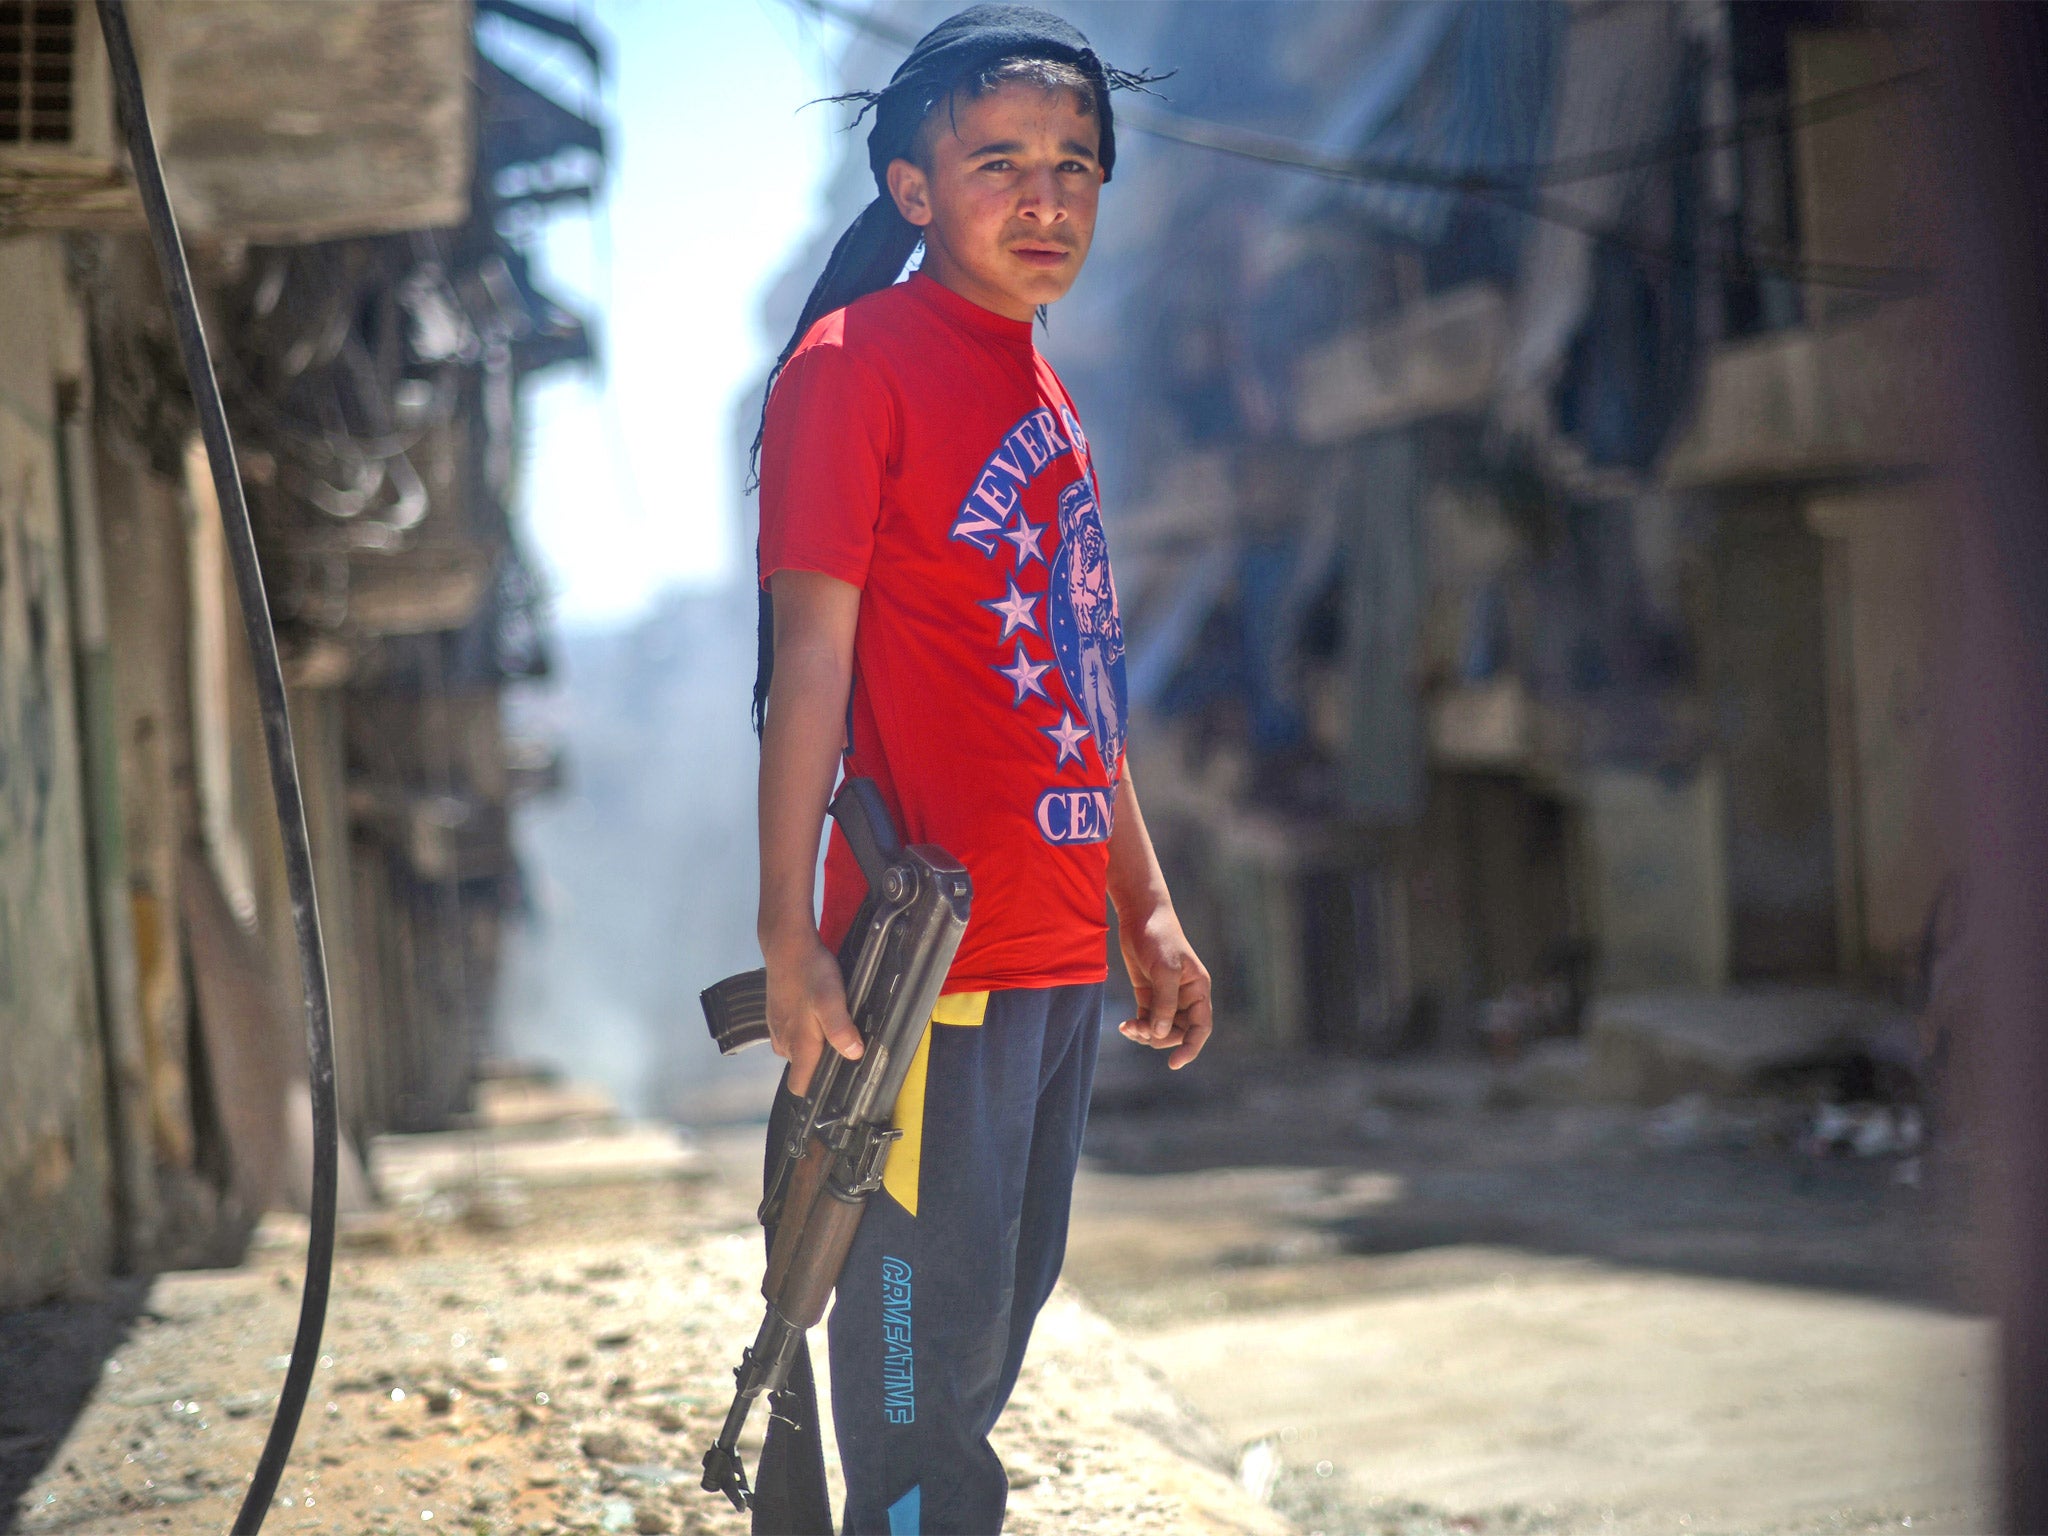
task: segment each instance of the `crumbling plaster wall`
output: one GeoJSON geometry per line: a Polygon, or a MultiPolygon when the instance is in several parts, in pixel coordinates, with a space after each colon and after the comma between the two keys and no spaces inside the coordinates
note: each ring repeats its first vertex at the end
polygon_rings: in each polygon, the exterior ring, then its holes
{"type": "Polygon", "coordinates": [[[193,826],[185,564],[186,514],[174,483],[158,475],[116,435],[102,432],[97,456],[109,608],[122,824],[129,869],[129,895],[147,1076],[151,1143],[159,1166],[189,1170],[196,1159],[189,1078],[191,1009],[178,912],[178,855],[193,826]]]}
{"type": "Polygon", "coordinates": [[[0,1306],[33,1302],[105,1271],[114,1247],[105,1066],[98,1019],[66,547],[57,434],[57,385],[84,375],[84,331],[55,236],[0,240],[0,293],[7,294],[7,343],[0,347],[0,1058],[0,1295],[0,1306]]]}
{"type": "Polygon", "coordinates": [[[1862,971],[1887,980],[1908,980],[1922,961],[1920,947],[1939,917],[1937,903],[1955,868],[1957,843],[1941,753],[1943,711],[1938,692],[1939,627],[1944,608],[1935,484],[1926,481],[1817,494],[1807,504],[1808,520],[1825,536],[1830,570],[1832,641],[1829,729],[1835,736],[1835,814],[1841,826],[1845,945],[1862,971]]]}
{"type": "Polygon", "coordinates": [[[141,50],[161,112],[164,159],[181,219],[190,231],[232,233],[251,239],[316,239],[459,224],[466,214],[471,164],[471,6],[464,0],[160,0],[139,13],[141,50]]]}
{"type": "Polygon", "coordinates": [[[1752,495],[1728,499],[1720,509],[1713,546],[1713,617],[1705,639],[1705,666],[1714,709],[1718,755],[1726,784],[1731,976],[1737,980],[1816,978],[1837,973],[1836,838],[1831,799],[1822,541],[1811,532],[1797,502],[1784,496],[1752,495]]]}

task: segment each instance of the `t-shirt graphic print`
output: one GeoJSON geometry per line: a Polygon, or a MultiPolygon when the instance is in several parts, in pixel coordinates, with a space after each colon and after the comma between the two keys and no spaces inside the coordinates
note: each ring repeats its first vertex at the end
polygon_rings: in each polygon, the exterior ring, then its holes
{"type": "MultiPolygon", "coordinates": [[[[761,472],[761,580],[783,569],[816,570],[862,587],[846,770],[876,778],[906,840],[936,843],[963,861],[975,883],[974,913],[946,987],[958,991],[1073,984],[1104,977],[1107,850],[1128,722],[1123,635],[1088,443],[1071,401],[1033,343],[1030,325],[983,310],[925,276],[918,275],[818,321],[784,371],[770,401],[761,472]]],[[[849,851],[835,834],[828,855],[823,933],[836,942],[865,889],[849,851]]]]}

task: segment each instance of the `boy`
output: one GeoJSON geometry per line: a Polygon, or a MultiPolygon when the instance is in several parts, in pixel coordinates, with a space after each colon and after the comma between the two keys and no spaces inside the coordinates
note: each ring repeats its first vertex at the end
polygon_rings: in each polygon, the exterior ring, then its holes
{"type": "MultiPolygon", "coordinates": [[[[1013,1386],[1033,1321],[1059,1271],[1098,1035],[1105,971],[1105,895],[1112,900],[1141,1015],[1121,1030],[1181,1067],[1198,1056],[1210,1032],[1210,980],[1175,917],[1126,767],[1123,642],[1087,443],[1071,401],[1033,343],[1033,315],[1065,294],[1085,261],[1114,149],[1109,89],[1138,79],[1105,69],[1076,30],[1024,7],[978,6],[929,33],[881,94],[868,148],[880,195],[838,244],[772,385],[760,443],[763,633],[759,928],[775,1050],[789,1060],[778,1122],[828,1049],[860,1055],[832,952],[860,901],[862,877],[836,832],[828,850],[822,922],[812,911],[815,848],[837,772],[875,778],[906,842],[934,842],[962,861],[974,881],[973,915],[896,1112],[899,1140],[841,1277],[829,1326],[835,1415],[848,1491],[846,1532],[997,1532],[1008,1489],[987,1437],[1013,1386]],[[920,241],[924,262],[906,282],[893,280],[920,241]]],[[[762,1458],[812,1459],[781,1419],[762,1458]]]]}

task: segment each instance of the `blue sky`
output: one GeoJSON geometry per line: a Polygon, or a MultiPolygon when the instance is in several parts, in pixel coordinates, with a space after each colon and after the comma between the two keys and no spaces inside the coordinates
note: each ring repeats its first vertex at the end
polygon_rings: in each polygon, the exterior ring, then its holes
{"type": "Polygon", "coordinates": [[[774,346],[757,323],[760,294],[819,216],[818,194],[837,150],[843,111],[799,106],[837,86],[830,65],[845,42],[844,32],[776,0],[556,0],[555,8],[579,15],[608,38],[612,77],[606,109],[613,129],[610,196],[589,215],[567,212],[550,223],[538,252],[545,285],[600,321],[606,368],[597,378],[566,371],[539,379],[528,392],[529,439],[522,498],[527,527],[552,587],[558,621],[580,627],[628,621],[671,585],[704,586],[727,581],[739,567],[738,492],[729,446],[734,401],[753,381],[774,346]]]}

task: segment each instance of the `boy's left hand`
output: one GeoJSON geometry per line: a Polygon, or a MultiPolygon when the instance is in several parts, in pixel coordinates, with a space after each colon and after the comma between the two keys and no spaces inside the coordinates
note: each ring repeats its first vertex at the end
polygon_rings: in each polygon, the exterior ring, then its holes
{"type": "Polygon", "coordinates": [[[1127,1039],[1156,1049],[1173,1051],[1167,1065],[1175,1071],[1193,1061],[1202,1050],[1212,1030],[1211,981],[1209,973],[1191,947],[1171,906],[1161,903],[1137,923],[1119,921],[1119,946],[1137,998],[1138,1016],[1118,1026],[1127,1039]]]}

